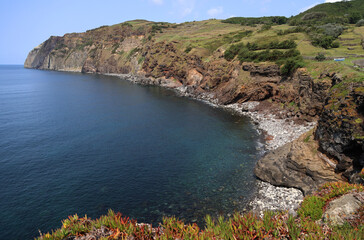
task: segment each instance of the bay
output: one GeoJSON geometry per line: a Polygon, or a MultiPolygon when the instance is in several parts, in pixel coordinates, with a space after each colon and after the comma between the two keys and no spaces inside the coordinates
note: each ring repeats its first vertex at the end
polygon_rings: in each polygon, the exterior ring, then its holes
{"type": "Polygon", "coordinates": [[[213,216],[226,215],[242,210],[253,193],[255,180],[252,169],[261,153],[258,149],[260,138],[253,124],[248,119],[197,101],[177,96],[175,92],[160,87],[136,85],[116,77],[34,70],[12,65],[0,65],[0,239],[32,239],[38,235],[38,230],[45,232],[61,227],[61,220],[76,213],[80,216],[98,217],[111,209],[142,222],[156,224],[161,221],[163,216],[176,216],[188,222],[202,223],[207,213],[213,216]]]}

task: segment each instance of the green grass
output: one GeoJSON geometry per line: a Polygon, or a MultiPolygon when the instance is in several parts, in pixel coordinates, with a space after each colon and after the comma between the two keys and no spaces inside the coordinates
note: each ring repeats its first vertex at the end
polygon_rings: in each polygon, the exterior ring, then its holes
{"type": "MultiPolygon", "coordinates": [[[[327,72],[328,73],[339,73],[342,77],[348,81],[357,81],[363,78],[364,78],[364,72],[361,71],[357,71],[347,64],[347,62],[335,62],[332,60],[327,60],[322,62],[318,62],[314,60],[306,60],[306,67],[310,76],[314,78],[314,79],[318,79],[321,73],[327,72]]],[[[346,60],[350,62],[350,59],[346,60]]]]}
{"type": "Polygon", "coordinates": [[[305,218],[305,217],[309,217],[313,220],[318,220],[322,217],[323,211],[323,207],[325,206],[325,202],[322,198],[315,196],[308,196],[302,204],[300,209],[298,212],[299,216],[305,218]]]}
{"type": "Polygon", "coordinates": [[[244,27],[237,25],[222,23],[218,20],[206,20],[208,21],[195,22],[179,24],[177,28],[172,28],[164,29],[162,33],[156,33],[154,38],[155,42],[176,42],[176,47],[184,51],[188,47],[199,49],[197,48],[203,48],[209,51],[203,54],[206,58],[213,53],[216,49],[224,45],[234,42],[238,41],[244,37],[246,31],[254,31],[255,28],[248,27],[244,27]]]}

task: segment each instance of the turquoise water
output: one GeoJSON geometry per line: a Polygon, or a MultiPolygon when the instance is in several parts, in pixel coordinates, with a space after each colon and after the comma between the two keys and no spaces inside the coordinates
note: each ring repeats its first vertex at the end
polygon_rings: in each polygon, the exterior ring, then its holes
{"type": "Polygon", "coordinates": [[[76,213],[94,218],[106,213],[110,208],[142,222],[156,223],[164,216],[175,215],[188,222],[199,222],[207,213],[216,216],[220,214],[226,215],[243,209],[254,189],[253,167],[260,153],[257,149],[259,136],[249,120],[212,107],[194,100],[179,97],[172,91],[161,88],[135,85],[115,77],[25,69],[21,66],[0,66],[0,239],[31,239],[38,235],[38,229],[45,232],[61,226],[61,220],[76,213]]]}

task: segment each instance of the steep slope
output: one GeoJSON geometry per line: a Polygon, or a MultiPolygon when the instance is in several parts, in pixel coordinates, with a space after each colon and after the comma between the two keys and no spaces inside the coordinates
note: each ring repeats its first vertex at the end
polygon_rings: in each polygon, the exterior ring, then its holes
{"type": "Polygon", "coordinates": [[[335,21],[340,22],[355,23],[359,20],[363,18],[364,8],[364,2],[361,0],[352,0],[350,1],[343,1],[332,3],[325,3],[319,4],[295,16],[290,19],[301,20],[310,20],[314,19],[319,20],[326,20],[331,22],[335,21]]]}
{"type": "MultiPolygon", "coordinates": [[[[323,52],[327,55],[344,54],[352,54],[346,47],[325,50],[311,44],[306,33],[300,32],[289,32],[283,36],[280,32],[291,28],[287,25],[276,25],[266,29],[264,25],[248,26],[226,23],[216,20],[175,24],[135,20],[111,26],[105,26],[82,33],[67,34],[62,37],[52,37],[30,52],[24,66],[30,68],[89,73],[114,74],[129,74],[137,76],[136,80],[143,83],[161,85],[175,88],[182,87],[190,95],[222,104],[239,103],[250,101],[267,101],[281,109],[280,117],[311,121],[320,119],[315,136],[322,150],[332,156],[337,162],[336,172],[354,181],[360,181],[358,174],[363,167],[364,148],[363,143],[364,134],[362,93],[364,73],[355,70],[346,63],[319,62],[311,60],[315,53],[323,52]],[[226,55],[234,49],[235,54],[226,55]],[[306,68],[295,69],[305,64],[306,68]],[[303,63],[302,57],[308,58],[303,63]]],[[[352,27],[343,34],[348,34],[359,29],[352,27]]],[[[301,172],[307,175],[311,172],[301,172]]]]}

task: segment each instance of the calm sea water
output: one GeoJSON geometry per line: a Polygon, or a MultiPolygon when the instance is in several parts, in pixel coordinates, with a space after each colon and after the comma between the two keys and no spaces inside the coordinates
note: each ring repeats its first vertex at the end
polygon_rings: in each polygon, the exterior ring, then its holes
{"type": "Polygon", "coordinates": [[[0,66],[0,239],[31,239],[38,236],[38,229],[45,232],[61,226],[61,220],[75,213],[95,218],[112,209],[143,222],[157,223],[164,216],[175,215],[189,222],[200,221],[207,213],[215,216],[241,210],[254,190],[253,168],[259,153],[257,149],[259,136],[249,120],[193,100],[176,96],[174,92],[158,87],[148,87],[135,85],[115,77],[55,72],[25,69],[21,66],[0,66]]]}

